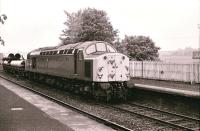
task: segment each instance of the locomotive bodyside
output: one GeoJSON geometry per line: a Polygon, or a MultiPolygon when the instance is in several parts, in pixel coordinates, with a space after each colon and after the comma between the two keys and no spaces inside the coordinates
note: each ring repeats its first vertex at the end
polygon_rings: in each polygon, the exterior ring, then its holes
{"type": "Polygon", "coordinates": [[[26,62],[25,70],[28,71],[38,73],[49,75],[70,78],[73,76],[73,57],[71,56],[59,55],[56,55],[52,56],[36,56],[31,59],[27,59],[26,62]]]}
{"type": "Polygon", "coordinates": [[[126,83],[129,79],[129,58],[121,53],[117,53],[116,49],[114,48],[108,43],[100,41],[91,41],[89,42],[84,42],[56,47],[48,48],[41,48],[33,51],[29,53],[26,61],[25,66],[26,76],[35,80],[43,81],[61,86],[65,88],[67,84],[68,87],[79,92],[88,92],[98,98],[100,97],[104,97],[108,100],[114,97],[118,97],[126,99],[127,88],[126,83]]]}

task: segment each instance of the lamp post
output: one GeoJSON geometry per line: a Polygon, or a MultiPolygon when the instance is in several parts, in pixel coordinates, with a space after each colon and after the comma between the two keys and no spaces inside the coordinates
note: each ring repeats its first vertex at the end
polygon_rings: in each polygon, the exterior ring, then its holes
{"type": "MultiPolygon", "coordinates": [[[[200,24],[198,24],[199,34],[199,49],[197,55],[199,55],[199,62],[197,70],[198,68],[198,82],[200,82],[200,66],[199,68],[200,64],[200,24]]],[[[200,89],[199,87],[199,91],[200,93],[200,89]]]]}
{"type": "Polygon", "coordinates": [[[200,53],[200,24],[198,24],[199,34],[199,55],[200,53]]]}

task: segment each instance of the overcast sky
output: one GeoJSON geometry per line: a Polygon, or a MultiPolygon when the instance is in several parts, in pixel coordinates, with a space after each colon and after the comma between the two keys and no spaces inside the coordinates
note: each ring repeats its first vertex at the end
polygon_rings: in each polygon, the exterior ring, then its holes
{"type": "Polygon", "coordinates": [[[186,47],[199,48],[199,36],[198,23],[200,23],[200,0],[70,0],[72,1],[66,0],[0,0],[0,14],[5,13],[8,17],[4,25],[0,25],[0,34],[5,41],[5,46],[0,46],[0,52],[22,52],[20,51],[28,52],[36,48],[47,46],[55,46],[61,42],[58,38],[61,33],[61,30],[65,28],[64,23],[66,20],[66,16],[64,13],[64,9],[68,12],[75,12],[80,9],[89,7],[99,9],[106,11],[114,28],[119,30],[119,34],[120,38],[124,38],[124,35],[141,35],[148,36],[160,47],[162,51],[173,50],[186,47]]]}

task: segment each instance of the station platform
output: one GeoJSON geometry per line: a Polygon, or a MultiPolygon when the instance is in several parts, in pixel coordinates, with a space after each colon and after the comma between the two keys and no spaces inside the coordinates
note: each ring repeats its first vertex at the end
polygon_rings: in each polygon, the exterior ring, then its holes
{"type": "Polygon", "coordinates": [[[0,86],[0,130],[3,131],[48,131],[46,130],[64,131],[69,130],[67,131],[71,131],[73,130],[68,127],[67,127],[58,121],[54,119],[53,119],[37,108],[23,99],[18,96],[1,85],[0,86]]]}
{"type": "Polygon", "coordinates": [[[193,98],[200,99],[200,84],[193,84],[181,82],[167,81],[161,81],[148,79],[136,78],[131,78],[130,82],[128,84],[129,87],[134,89],[134,88],[138,89],[147,90],[158,92],[170,94],[182,96],[187,97],[193,98]]]}
{"type": "Polygon", "coordinates": [[[38,95],[33,93],[14,84],[0,78],[0,131],[91,131],[95,130],[96,131],[113,131],[113,129],[95,121],[76,112],[66,108],[38,95]]]}

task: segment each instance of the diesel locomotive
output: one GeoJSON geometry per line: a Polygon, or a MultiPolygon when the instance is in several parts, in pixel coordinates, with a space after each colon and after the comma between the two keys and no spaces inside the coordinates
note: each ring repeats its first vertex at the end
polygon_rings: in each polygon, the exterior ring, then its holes
{"type": "Polygon", "coordinates": [[[117,52],[117,50],[110,44],[106,42],[100,41],[89,41],[87,42],[80,42],[75,44],[71,44],[59,46],[39,48],[28,53],[26,60],[4,60],[3,65],[4,70],[8,70],[11,72],[19,73],[24,76],[30,79],[38,81],[42,81],[52,85],[57,85],[54,87],[60,87],[65,88],[72,91],[85,94],[92,94],[95,98],[100,99],[102,98],[108,100],[115,98],[126,99],[127,95],[127,82],[130,78],[129,71],[129,58],[125,55],[117,52]],[[18,71],[11,71],[16,70],[18,71]]]}

